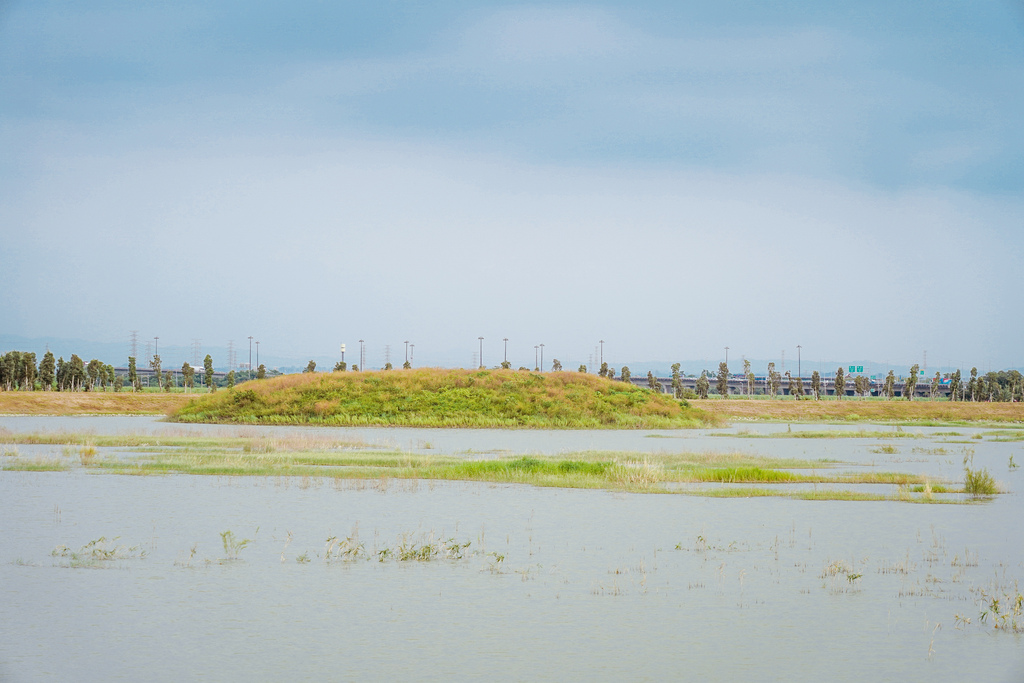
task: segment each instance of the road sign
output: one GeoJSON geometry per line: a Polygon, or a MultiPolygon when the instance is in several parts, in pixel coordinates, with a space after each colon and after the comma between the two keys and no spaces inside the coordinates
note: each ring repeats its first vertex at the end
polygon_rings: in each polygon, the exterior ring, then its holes
{"type": "Polygon", "coordinates": [[[863,373],[864,371],[864,366],[858,366],[852,365],[847,367],[849,367],[849,373],[863,373]]]}

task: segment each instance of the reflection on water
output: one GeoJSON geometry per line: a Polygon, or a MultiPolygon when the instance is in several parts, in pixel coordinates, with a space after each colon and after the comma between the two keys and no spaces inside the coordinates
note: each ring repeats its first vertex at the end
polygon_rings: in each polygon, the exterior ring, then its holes
{"type": "MultiPolygon", "coordinates": [[[[111,476],[76,470],[60,473],[0,472],[0,680],[214,679],[245,680],[384,678],[623,679],[868,680],[1024,680],[1021,637],[993,631],[990,620],[980,624],[982,593],[1009,592],[1024,575],[1024,551],[1017,522],[1024,510],[1016,492],[983,504],[963,506],[702,498],[463,483],[330,481],[317,479],[111,476]],[[466,558],[379,562],[379,550],[429,538],[471,542],[466,558]],[[71,569],[69,559],[50,555],[60,545],[75,550],[100,537],[146,551],[71,569]],[[352,561],[326,557],[330,539],[356,538],[365,551],[352,561]],[[229,562],[221,533],[252,541],[229,562]]],[[[575,450],[717,451],[838,460],[957,478],[965,447],[1012,492],[1021,477],[1006,465],[1011,454],[1024,463],[1021,442],[941,443],[946,438],[923,430],[921,438],[753,439],[700,432],[602,432],[346,429],[331,432],[383,446],[439,453],[557,453],[575,450]],[[896,452],[873,452],[890,443],[896,452]]],[[[148,418],[0,418],[0,427],[15,431],[238,433],[238,427],[168,425],[148,418]]],[[[786,425],[744,425],[743,429],[782,428],[786,425]]],[[[956,429],[967,436],[984,430],[956,429]]]]}

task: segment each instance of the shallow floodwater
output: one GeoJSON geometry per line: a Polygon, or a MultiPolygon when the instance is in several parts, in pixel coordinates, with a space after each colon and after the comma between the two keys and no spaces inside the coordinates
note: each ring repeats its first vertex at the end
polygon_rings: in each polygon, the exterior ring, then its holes
{"type": "MultiPolygon", "coordinates": [[[[542,432],[481,430],[315,429],[380,447],[476,457],[489,454],[560,453],[579,450],[712,451],[833,460],[957,479],[966,449],[1011,492],[977,505],[794,501],[780,498],[716,499],[676,495],[645,495],[471,483],[177,476],[132,477],[85,472],[0,472],[0,680],[277,680],[394,678],[791,680],[1024,680],[1024,636],[995,630],[979,616],[992,597],[1017,595],[1024,572],[1020,473],[1007,467],[1011,455],[1024,462],[1024,442],[998,442],[980,428],[921,429],[917,438],[755,439],[736,432],[786,431],[787,425],[746,425],[728,430],[672,432],[542,432]],[[397,560],[397,549],[447,540],[470,544],[460,559],[397,560]],[[103,536],[116,558],[82,563],[70,555],[103,536]],[[351,538],[364,549],[355,560],[341,556],[328,540],[351,538]],[[224,548],[221,533],[252,541],[234,553],[224,548]]],[[[0,428],[17,432],[238,433],[238,427],[166,424],[147,418],[2,418],[0,428]]],[[[244,427],[245,433],[303,429],[244,427]]]]}

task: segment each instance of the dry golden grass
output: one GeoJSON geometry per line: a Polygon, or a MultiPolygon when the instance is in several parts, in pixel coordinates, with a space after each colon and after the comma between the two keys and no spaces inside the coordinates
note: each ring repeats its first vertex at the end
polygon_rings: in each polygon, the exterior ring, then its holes
{"type": "Polygon", "coordinates": [[[87,392],[22,391],[0,391],[0,414],[35,415],[135,414],[151,414],[166,415],[181,407],[196,396],[177,393],[87,392]]]}
{"type": "Polygon", "coordinates": [[[726,420],[760,420],[806,422],[829,422],[860,421],[942,423],[975,422],[1024,422],[1024,403],[970,402],[885,400],[831,400],[813,401],[749,399],[706,399],[690,401],[694,406],[726,420]]]}

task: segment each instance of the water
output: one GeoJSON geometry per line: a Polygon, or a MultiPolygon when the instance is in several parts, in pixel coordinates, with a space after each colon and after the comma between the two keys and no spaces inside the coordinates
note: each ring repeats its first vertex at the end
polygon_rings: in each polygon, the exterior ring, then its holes
{"type": "MultiPolygon", "coordinates": [[[[703,498],[463,483],[322,481],[274,478],[130,477],[75,471],[59,473],[0,472],[0,680],[239,680],[407,678],[577,679],[912,680],[1024,680],[1024,638],[979,624],[980,590],[1007,589],[1024,576],[1024,550],[1017,522],[1024,510],[1016,492],[981,505],[962,506],[703,498]],[[326,538],[352,536],[354,529],[369,555],[401,543],[450,538],[472,542],[464,559],[423,562],[325,561],[326,538]],[[50,552],[63,544],[75,550],[101,536],[138,549],[96,568],[73,568],[50,552]],[[220,533],[229,530],[253,542],[227,562],[220,533]],[[830,575],[837,563],[850,571],[830,575]]],[[[948,444],[931,430],[914,439],[751,439],[704,432],[603,432],[347,429],[317,431],[382,446],[442,453],[559,453],[573,450],[718,451],[846,460],[898,471],[959,472],[965,446],[1012,491],[1019,487],[1019,475],[1006,469],[1010,454],[1023,461],[1021,442],[948,444]],[[914,453],[913,449],[947,449],[946,455],[914,453]],[[897,454],[871,452],[890,443],[897,454]]],[[[0,427],[13,431],[180,432],[183,428],[144,418],[0,418],[0,427]]],[[[186,431],[238,432],[235,427],[187,426],[186,431]]],[[[968,437],[988,430],[954,429],[968,437]]]]}

